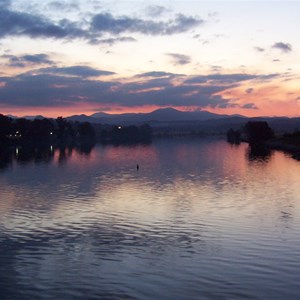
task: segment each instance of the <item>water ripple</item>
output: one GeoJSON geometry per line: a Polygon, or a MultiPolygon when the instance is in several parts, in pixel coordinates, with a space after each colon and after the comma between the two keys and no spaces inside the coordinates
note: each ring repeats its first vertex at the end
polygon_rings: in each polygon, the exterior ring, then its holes
{"type": "Polygon", "coordinates": [[[7,169],[0,177],[1,192],[0,211],[1,226],[0,239],[0,265],[1,299],[132,299],[297,299],[300,293],[298,282],[300,266],[300,239],[299,165],[289,158],[276,152],[268,162],[247,161],[244,144],[236,148],[231,148],[221,141],[208,142],[190,141],[186,143],[166,140],[147,147],[119,147],[95,148],[90,160],[81,161],[71,157],[62,167],[54,162],[50,164],[28,165],[7,169]],[[50,173],[46,180],[36,174],[50,173]],[[140,170],[136,170],[136,160],[140,165],[140,170]]]}

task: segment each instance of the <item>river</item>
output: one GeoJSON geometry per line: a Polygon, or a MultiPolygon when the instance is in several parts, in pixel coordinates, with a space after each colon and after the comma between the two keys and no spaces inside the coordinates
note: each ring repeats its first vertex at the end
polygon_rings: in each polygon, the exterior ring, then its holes
{"type": "Polygon", "coordinates": [[[90,149],[55,149],[51,146],[42,152],[35,150],[30,156],[21,148],[13,149],[13,155],[3,158],[0,166],[0,285],[0,299],[207,299],[300,299],[300,162],[281,152],[252,153],[247,144],[231,145],[220,139],[206,138],[171,138],[154,140],[151,145],[99,145],[90,149]]]}

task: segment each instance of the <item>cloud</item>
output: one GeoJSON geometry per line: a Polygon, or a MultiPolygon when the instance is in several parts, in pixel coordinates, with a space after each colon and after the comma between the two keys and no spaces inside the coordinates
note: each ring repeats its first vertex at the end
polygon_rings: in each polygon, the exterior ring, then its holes
{"type": "Polygon", "coordinates": [[[84,66],[73,66],[69,67],[54,67],[44,68],[12,77],[0,77],[0,104],[32,107],[37,106],[51,107],[58,106],[73,106],[77,103],[86,103],[90,106],[97,105],[106,106],[115,105],[125,107],[130,107],[154,105],[158,106],[191,107],[200,109],[211,107],[219,108],[236,107],[247,109],[256,109],[255,103],[247,103],[242,106],[238,104],[236,99],[223,98],[222,93],[229,89],[240,86],[244,81],[252,79],[257,80],[268,75],[234,74],[219,74],[190,76],[159,71],[148,72],[139,74],[121,81],[109,79],[102,81],[93,77],[104,75],[113,75],[113,72],[99,70],[84,66]]]}
{"type": "Polygon", "coordinates": [[[272,48],[280,50],[285,53],[287,53],[292,51],[292,48],[291,44],[282,42],[279,42],[275,43],[273,46],[272,44],[272,48]]]}
{"type": "Polygon", "coordinates": [[[167,53],[166,55],[172,58],[173,64],[176,65],[182,65],[189,64],[191,62],[191,58],[189,56],[181,54],[173,53],[167,53]]]}
{"type": "MultiPolygon", "coordinates": [[[[90,14],[90,18],[76,22],[70,20],[66,18],[55,21],[41,14],[30,13],[12,10],[8,0],[0,0],[0,38],[4,38],[10,36],[26,36],[32,38],[48,38],[68,40],[79,39],[85,40],[92,44],[113,44],[119,42],[131,42],[136,40],[132,37],[128,37],[116,36],[103,39],[100,37],[105,34],[116,35],[120,35],[126,33],[137,33],[147,35],[171,35],[188,31],[204,23],[204,20],[198,17],[187,16],[182,14],[177,14],[172,18],[161,21],[155,21],[152,19],[145,19],[126,16],[117,17],[109,13],[90,14]]],[[[52,1],[47,5],[46,9],[67,12],[74,10],[80,11],[77,2],[68,2],[52,1]]],[[[159,9],[162,14],[163,6],[151,7],[158,11],[159,9]]]]}
{"type": "Polygon", "coordinates": [[[73,76],[74,73],[78,74],[78,72],[68,72],[69,68],[57,75],[53,73],[48,73],[47,69],[41,69],[39,74],[24,73],[15,77],[4,77],[0,78],[1,85],[0,92],[0,103],[19,106],[42,106],[46,107],[59,106],[72,106],[79,102],[91,103],[105,105],[115,105],[131,107],[147,105],[152,105],[165,106],[169,105],[176,106],[195,106],[200,108],[205,107],[227,107],[231,105],[230,101],[214,94],[224,90],[224,86],[216,85],[199,87],[184,84],[180,85],[174,85],[172,81],[174,78],[164,78],[158,77],[153,79],[127,83],[123,83],[116,81],[108,81],[92,80],[85,76],[73,76]],[[69,75],[62,75],[62,73],[73,73],[69,75]]]}
{"type": "Polygon", "coordinates": [[[50,74],[55,74],[68,75],[81,77],[85,78],[92,77],[105,76],[114,75],[115,73],[113,72],[95,69],[88,66],[73,66],[69,67],[58,67],[44,68],[39,70],[35,70],[34,72],[50,74]]]}
{"type": "Polygon", "coordinates": [[[11,4],[11,0],[0,0],[0,9],[5,9],[9,8],[11,4]]]}
{"type": "Polygon", "coordinates": [[[271,73],[273,74],[261,75],[257,75],[255,79],[257,82],[261,82],[262,83],[267,82],[271,80],[279,77],[281,75],[277,73],[271,73]]]}
{"type": "Polygon", "coordinates": [[[165,6],[157,5],[151,5],[147,7],[146,8],[145,10],[147,15],[151,17],[159,17],[166,13],[170,11],[170,10],[164,7],[165,6]]]}
{"type": "Polygon", "coordinates": [[[2,55],[1,58],[8,59],[8,65],[12,67],[20,67],[22,68],[28,66],[46,64],[51,65],[55,63],[50,59],[48,55],[44,54],[34,54],[32,55],[28,54],[26,55],[19,56],[11,55],[2,55]]]}
{"type": "Polygon", "coordinates": [[[67,38],[86,37],[87,33],[79,27],[76,23],[66,20],[62,20],[56,24],[50,20],[45,17],[40,16],[22,12],[16,12],[0,6],[0,38],[8,36],[28,36],[32,38],[38,38],[43,37],[60,39],[63,38],[67,38]]]}
{"type": "Polygon", "coordinates": [[[168,106],[190,106],[202,108],[207,107],[227,107],[231,106],[230,100],[222,98],[222,96],[215,94],[225,89],[221,86],[210,86],[196,87],[185,85],[174,85],[171,80],[166,79],[162,85],[161,79],[155,79],[157,80],[141,83],[133,83],[126,85],[121,85],[114,96],[114,100],[118,99],[122,99],[122,105],[134,107],[135,106],[149,105],[168,106]],[[151,89],[147,87],[152,86],[151,89]]]}
{"type": "Polygon", "coordinates": [[[137,18],[133,18],[125,16],[119,17],[115,17],[109,13],[101,13],[94,16],[91,23],[91,29],[96,32],[101,32],[105,33],[118,34],[128,32],[135,33],[139,33],[147,35],[170,35],[185,32],[198,26],[204,23],[202,19],[186,16],[182,14],[178,14],[173,20],[169,20],[164,22],[156,22],[152,20],[145,20],[137,18]]]}
{"type": "Polygon", "coordinates": [[[59,1],[51,1],[47,6],[47,8],[51,10],[62,11],[68,12],[70,11],[77,10],[79,9],[79,5],[75,1],[71,2],[72,1],[67,2],[59,1]]]}
{"type": "Polygon", "coordinates": [[[258,109],[258,107],[253,103],[247,103],[241,106],[240,107],[244,109],[258,109]]]}
{"type": "Polygon", "coordinates": [[[202,75],[194,76],[186,80],[186,83],[192,84],[196,84],[212,82],[226,84],[235,84],[244,81],[261,78],[261,76],[254,75],[250,74],[242,74],[236,73],[238,74],[222,74],[202,75]]]}
{"type": "Polygon", "coordinates": [[[215,73],[219,73],[222,69],[222,66],[216,65],[211,65],[210,67],[211,71],[215,73]]]}
{"type": "Polygon", "coordinates": [[[40,54],[30,55],[28,54],[21,57],[21,58],[26,61],[36,64],[53,64],[53,61],[49,59],[48,55],[44,54],[40,54]]]}
{"type": "Polygon", "coordinates": [[[151,72],[142,73],[140,74],[134,76],[136,77],[164,77],[177,76],[180,74],[176,74],[162,71],[153,71],[151,72]]]}
{"type": "Polygon", "coordinates": [[[4,86],[0,90],[0,103],[8,104],[14,106],[25,106],[30,107],[39,106],[43,107],[64,106],[72,106],[79,102],[96,102],[103,97],[107,100],[112,83],[108,83],[100,81],[90,80],[81,77],[67,76],[61,76],[50,74],[42,74],[34,75],[27,73],[15,77],[9,78],[0,78],[0,82],[4,82],[4,86]]]}
{"type": "Polygon", "coordinates": [[[255,50],[259,52],[263,52],[266,50],[264,48],[260,47],[254,47],[255,50]]]}
{"type": "Polygon", "coordinates": [[[120,37],[118,38],[97,39],[92,39],[88,42],[93,45],[106,44],[111,46],[117,43],[122,42],[136,42],[137,40],[135,38],[131,37],[120,37]]]}

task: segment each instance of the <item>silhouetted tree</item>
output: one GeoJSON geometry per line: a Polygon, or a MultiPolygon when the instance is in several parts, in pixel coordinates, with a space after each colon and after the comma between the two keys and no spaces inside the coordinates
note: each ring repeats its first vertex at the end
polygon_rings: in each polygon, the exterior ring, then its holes
{"type": "Polygon", "coordinates": [[[56,136],[59,142],[61,143],[65,143],[70,144],[74,142],[76,138],[76,133],[74,129],[74,126],[79,126],[77,122],[74,124],[62,117],[58,117],[56,120],[56,125],[57,127],[56,132],[56,136]]]}
{"type": "Polygon", "coordinates": [[[283,141],[288,144],[297,145],[299,146],[300,144],[300,132],[297,128],[293,133],[285,133],[282,138],[283,141]]]}
{"type": "Polygon", "coordinates": [[[115,142],[120,142],[122,139],[122,133],[123,135],[122,131],[125,129],[120,126],[114,126],[111,133],[111,139],[115,142]]]}
{"type": "Polygon", "coordinates": [[[1,114],[0,115],[0,141],[4,141],[7,140],[7,136],[12,133],[12,119],[8,117],[1,114]]]}
{"type": "Polygon", "coordinates": [[[58,117],[56,120],[57,130],[56,132],[58,139],[62,139],[66,137],[67,135],[67,120],[62,117],[58,117]]]}
{"type": "Polygon", "coordinates": [[[78,124],[78,132],[79,138],[90,139],[95,139],[96,136],[94,128],[93,128],[89,122],[85,122],[78,124]]]}
{"type": "Polygon", "coordinates": [[[32,138],[37,141],[43,139],[41,140],[46,140],[50,138],[50,132],[52,132],[54,128],[53,124],[47,119],[43,118],[45,119],[36,119],[31,122],[28,135],[32,138]]]}
{"type": "Polygon", "coordinates": [[[138,142],[139,140],[139,128],[137,126],[131,125],[132,126],[125,127],[123,131],[123,134],[122,139],[126,141],[133,142],[138,142]]]}
{"type": "Polygon", "coordinates": [[[151,127],[147,124],[145,124],[139,127],[134,125],[126,126],[114,126],[111,132],[103,132],[102,136],[104,137],[104,133],[105,135],[107,140],[111,140],[115,143],[131,143],[146,142],[150,142],[151,140],[152,131],[151,127]]]}
{"type": "Polygon", "coordinates": [[[89,140],[96,141],[96,129],[98,133],[98,136],[102,141],[118,143],[128,143],[149,142],[151,141],[152,131],[151,127],[147,124],[142,125],[138,127],[134,125],[128,126],[117,126],[107,125],[103,126],[100,124],[92,125],[88,122],[71,122],[61,116],[54,120],[50,119],[39,119],[29,120],[22,118],[14,120],[10,118],[0,114],[0,141],[6,141],[3,144],[17,145],[21,143],[33,142],[36,146],[41,140],[45,145],[45,142],[62,146],[74,146],[76,141],[76,140],[81,143],[89,142],[89,140]]]}
{"type": "Polygon", "coordinates": [[[29,136],[30,134],[31,121],[24,118],[19,118],[14,121],[13,126],[15,132],[19,132],[22,137],[25,138],[29,136]]]}
{"type": "Polygon", "coordinates": [[[241,140],[241,135],[239,131],[237,130],[233,130],[231,127],[227,132],[227,141],[232,144],[239,144],[241,140]]]}
{"type": "Polygon", "coordinates": [[[263,121],[250,121],[246,124],[245,128],[248,139],[250,143],[258,143],[266,141],[274,137],[274,133],[270,127],[269,126],[267,122],[263,121]]]}
{"type": "Polygon", "coordinates": [[[147,142],[151,141],[152,135],[152,130],[151,126],[147,124],[142,124],[144,125],[141,125],[139,129],[140,131],[140,140],[144,142],[147,142]]]}

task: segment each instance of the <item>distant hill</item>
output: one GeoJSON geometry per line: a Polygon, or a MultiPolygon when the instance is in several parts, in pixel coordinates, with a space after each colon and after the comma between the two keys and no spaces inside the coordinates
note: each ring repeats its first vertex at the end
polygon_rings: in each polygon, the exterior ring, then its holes
{"type": "Polygon", "coordinates": [[[221,115],[212,113],[205,111],[179,111],[175,109],[171,108],[162,108],[164,109],[159,109],[149,113],[145,115],[149,120],[158,121],[200,121],[205,120],[222,118],[223,117],[227,115],[221,115]]]}
{"type": "Polygon", "coordinates": [[[161,108],[148,113],[137,113],[111,114],[100,112],[96,113],[90,116],[82,115],[69,117],[68,119],[75,121],[76,120],[81,122],[86,121],[93,123],[126,125],[148,123],[154,128],[161,127],[179,130],[196,130],[210,133],[215,132],[222,133],[226,132],[229,128],[238,129],[245,125],[248,120],[260,120],[267,121],[273,130],[278,133],[290,132],[300,128],[300,118],[276,117],[260,117],[250,118],[240,115],[233,115],[217,114],[205,111],[180,111],[173,108],[161,108]]]}
{"type": "MultiPolygon", "coordinates": [[[[91,115],[87,115],[83,114],[66,117],[66,119],[73,121],[96,123],[113,124],[119,124],[123,125],[144,123],[161,122],[182,122],[214,120],[223,118],[227,118],[235,116],[237,117],[246,118],[246,117],[239,115],[231,115],[217,114],[205,111],[180,111],[169,107],[155,110],[149,113],[134,113],[112,114],[107,113],[103,112],[97,112],[91,115]]],[[[33,116],[23,116],[22,118],[31,120],[36,119],[42,119],[45,117],[41,115],[37,115],[33,116]]],[[[18,118],[18,117],[11,115],[6,115],[12,118],[18,118]]]]}
{"type": "Polygon", "coordinates": [[[68,119],[75,121],[88,121],[92,123],[120,124],[124,125],[129,124],[135,124],[147,122],[147,123],[156,122],[162,122],[195,121],[201,121],[220,118],[231,117],[227,115],[221,115],[212,113],[205,111],[180,111],[173,108],[161,108],[153,111],[149,113],[133,113],[115,114],[111,114],[100,112],[94,114],[90,116],[82,115],[77,115],[68,117],[68,119]]]}
{"type": "Polygon", "coordinates": [[[86,114],[83,114],[79,115],[74,115],[66,118],[71,121],[87,122],[94,123],[94,118],[93,118],[90,116],[84,115],[86,114]]]}
{"type": "Polygon", "coordinates": [[[24,116],[23,118],[31,120],[38,119],[44,119],[45,117],[41,115],[38,115],[34,116],[24,116]]]}
{"type": "MultiPolygon", "coordinates": [[[[120,125],[140,125],[147,122],[153,128],[158,131],[161,130],[167,132],[200,132],[213,134],[216,133],[225,133],[228,129],[232,128],[236,130],[241,128],[243,126],[250,120],[260,120],[267,121],[270,127],[277,133],[292,132],[300,128],[300,118],[276,117],[262,117],[250,118],[240,115],[225,115],[217,114],[205,111],[180,111],[173,108],[161,108],[148,113],[134,113],[112,114],[101,112],[97,112],[89,116],[84,114],[71,116],[66,118],[71,121],[88,122],[93,124],[120,125]]],[[[36,118],[40,119],[44,116],[27,116],[23,117],[31,120],[36,118]]]]}
{"type": "Polygon", "coordinates": [[[111,115],[107,113],[102,112],[98,112],[93,114],[89,117],[97,118],[106,117],[110,117],[111,115]]]}

